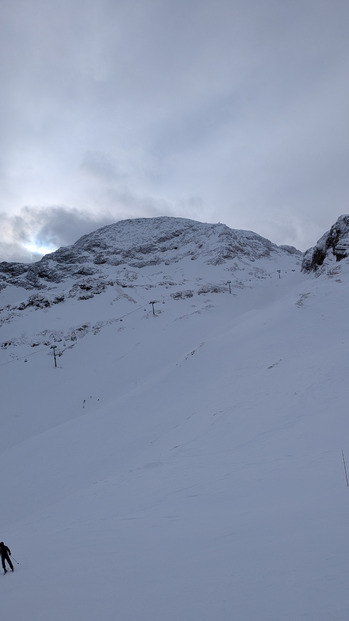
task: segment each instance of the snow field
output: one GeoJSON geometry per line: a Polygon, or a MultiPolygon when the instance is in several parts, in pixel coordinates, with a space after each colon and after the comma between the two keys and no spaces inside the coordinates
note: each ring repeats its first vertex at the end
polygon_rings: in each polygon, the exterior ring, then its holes
{"type": "MultiPolygon", "coordinates": [[[[13,575],[0,576],[3,614],[17,621],[97,620],[102,615],[104,621],[213,621],[335,621],[348,617],[348,497],[341,454],[342,447],[349,456],[347,405],[348,401],[347,294],[344,284],[291,273],[288,278],[265,281],[233,294],[209,294],[182,300],[167,299],[153,318],[150,305],[126,315],[137,305],[124,300],[118,310],[125,320],[107,323],[97,334],[89,333],[61,356],[55,369],[48,349],[23,359],[29,348],[18,346],[15,359],[2,351],[2,433],[0,439],[1,536],[20,562],[13,575]]],[[[91,323],[116,315],[107,294],[93,299],[88,311],[91,323]]],[[[72,316],[83,322],[81,301],[71,301],[60,313],[62,328],[68,329],[72,316]]],[[[35,311],[27,315],[27,330],[36,330],[45,311],[35,311]]]]}

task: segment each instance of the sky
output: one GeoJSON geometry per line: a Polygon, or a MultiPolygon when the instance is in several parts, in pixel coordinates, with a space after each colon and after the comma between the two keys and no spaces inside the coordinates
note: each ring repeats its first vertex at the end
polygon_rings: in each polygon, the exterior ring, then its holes
{"type": "Polygon", "coordinates": [[[344,213],[348,213],[349,70],[349,4],[347,0],[86,0],[75,4],[69,0],[2,0],[0,12],[0,77],[2,94],[0,104],[0,260],[32,261],[42,253],[73,243],[82,235],[110,223],[126,218],[166,216],[185,217],[210,223],[223,222],[232,228],[252,230],[278,244],[289,244],[306,251],[344,213]]]}

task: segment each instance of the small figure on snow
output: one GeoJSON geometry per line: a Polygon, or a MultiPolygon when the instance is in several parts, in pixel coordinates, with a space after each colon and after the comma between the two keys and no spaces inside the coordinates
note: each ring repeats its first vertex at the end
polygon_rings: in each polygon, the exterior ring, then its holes
{"type": "Polygon", "coordinates": [[[10,567],[12,572],[14,571],[13,565],[10,558],[11,554],[11,552],[9,548],[3,543],[5,542],[0,542],[0,552],[3,570],[5,574],[7,571],[5,564],[5,560],[6,561],[10,567]]]}

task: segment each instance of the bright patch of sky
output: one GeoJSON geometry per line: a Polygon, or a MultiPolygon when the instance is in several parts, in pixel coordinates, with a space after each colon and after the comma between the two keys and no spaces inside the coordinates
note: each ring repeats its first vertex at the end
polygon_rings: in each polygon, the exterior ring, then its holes
{"type": "Polygon", "coordinates": [[[24,246],[25,249],[31,253],[39,255],[44,255],[52,252],[58,249],[56,248],[58,247],[48,247],[35,243],[29,243],[24,246]]]}

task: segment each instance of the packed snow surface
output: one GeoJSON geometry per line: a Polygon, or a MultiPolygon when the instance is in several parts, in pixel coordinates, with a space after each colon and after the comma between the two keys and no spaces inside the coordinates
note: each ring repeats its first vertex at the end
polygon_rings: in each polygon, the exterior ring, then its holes
{"type": "Polygon", "coordinates": [[[300,271],[301,255],[292,249],[278,247],[251,232],[233,232],[222,225],[207,225],[167,218],[119,223],[80,240],[72,247],[47,256],[45,261],[32,267],[32,281],[16,266],[7,266],[0,297],[1,430],[0,441],[0,487],[2,494],[0,538],[12,549],[15,571],[0,577],[2,615],[15,621],[97,621],[232,621],[337,621],[349,618],[348,590],[349,576],[349,496],[342,454],[349,459],[347,307],[349,268],[346,258],[319,276],[300,271]]]}

